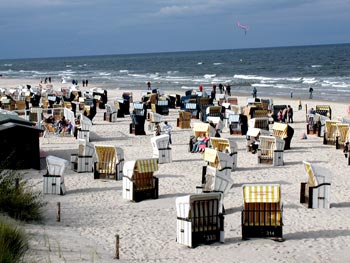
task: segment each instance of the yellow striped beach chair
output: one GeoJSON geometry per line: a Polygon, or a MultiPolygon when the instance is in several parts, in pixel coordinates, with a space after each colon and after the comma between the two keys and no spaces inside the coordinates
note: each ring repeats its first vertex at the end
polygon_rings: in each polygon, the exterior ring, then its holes
{"type": "Polygon", "coordinates": [[[349,124],[341,123],[337,123],[336,126],[337,130],[336,141],[336,149],[342,149],[344,148],[344,144],[348,141],[349,128],[349,124]]]}
{"type": "Polygon", "coordinates": [[[115,146],[109,145],[95,145],[95,152],[97,160],[94,164],[94,179],[104,179],[121,180],[123,174],[122,169],[124,162],[124,154],[121,148],[115,146]],[[119,150],[119,156],[117,155],[119,150]]]}
{"type": "Polygon", "coordinates": [[[330,120],[326,120],[325,123],[325,128],[323,144],[326,144],[335,145],[336,141],[337,131],[337,124],[341,123],[339,122],[341,121],[330,120]]]}
{"type": "Polygon", "coordinates": [[[282,240],[282,225],[283,227],[282,216],[283,207],[281,204],[281,192],[280,185],[276,184],[248,184],[243,186],[243,195],[244,203],[242,213],[242,238],[247,239],[253,237],[273,237],[282,240]]]}
{"type": "Polygon", "coordinates": [[[158,159],[154,158],[149,159],[140,159],[133,161],[129,161],[124,164],[123,173],[124,171],[123,182],[123,198],[129,200],[133,201],[138,202],[142,200],[150,198],[157,199],[158,197],[158,189],[159,187],[158,178],[154,176],[154,172],[158,170],[158,159]]]}

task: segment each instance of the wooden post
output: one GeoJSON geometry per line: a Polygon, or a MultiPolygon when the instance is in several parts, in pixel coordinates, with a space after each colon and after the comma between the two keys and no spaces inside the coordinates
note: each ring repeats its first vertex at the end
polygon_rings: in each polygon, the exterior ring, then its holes
{"type": "Polygon", "coordinates": [[[307,104],[305,104],[305,105],[305,110],[306,122],[308,122],[307,113],[308,115],[307,104]]]}
{"type": "Polygon", "coordinates": [[[116,237],[115,250],[115,259],[119,259],[119,235],[114,236],[116,237]]]}
{"type": "Polygon", "coordinates": [[[57,214],[56,221],[59,222],[60,222],[61,216],[61,211],[60,202],[57,202],[57,214]]]}

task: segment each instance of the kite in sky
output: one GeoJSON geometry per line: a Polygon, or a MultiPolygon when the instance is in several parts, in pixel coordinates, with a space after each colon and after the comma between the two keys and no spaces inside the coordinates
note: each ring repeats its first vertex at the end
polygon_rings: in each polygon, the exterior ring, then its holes
{"type": "Polygon", "coordinates": [[[245,35],[246,35],[248,30],[249,30],[249,26],[245,25],[243,25],[239,22],[236,23],[237,27],[238,27],[244,30],[245,31],[245,35]]]}

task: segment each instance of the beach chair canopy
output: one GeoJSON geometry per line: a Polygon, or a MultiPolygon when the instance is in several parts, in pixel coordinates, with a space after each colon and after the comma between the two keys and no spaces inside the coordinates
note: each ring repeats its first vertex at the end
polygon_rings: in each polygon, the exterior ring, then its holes
{"type": "Polygon", "coordinates": [[[69,165],[69,163],[67,160],[54,156],[50,155],[46,157],[47,168],[49,176],[50,175],[56,175],[63,176],[64,172],[65,172],[69,165]]]}
{"type": "Polygon", "coordinates": [[[249,127],[247,132],[246,135],[249,136],[253,137],[257,137],[261,135],[267,135],[268,137],[269,133],[267,130],[266,130],[258,128],[255,128],[249,127]]]}
{"type": "Polygon", "coordinates": [[[212,148],[218,151],[223,152],[231,153],[230,141],[228,139],[215,137],[211,137],[210,142],[212,146],[212,148]]]}
{"type": "Polygon", "coordinates": [[[280,185],[278,184],[247,184],[242,186],[243,190],[243,195],[244,203],[280,203],[281,199],[281,192],[280,185]]]}
{"type": "Polygon", "coordinates": [[[201,213],[206,213],[211,212],[222,213],[221,197],[222,193],[205,193],[201,194],[194,194],[176,198],[176,205],[177,217],[180,218],[184,218],[191,219],[194,212],[193,210],[192,212],[193,207],[193,203],[197,201],[213,200],[213,199],[218,201],[215,204],[214,202],[212,207],[207,207],[203,206],[202,209],[201,213]]]}
{"type": "Polygon", "coordinates": [[[331,183],[332,173],[327,169],[316,164],[312,164],[308,162],[304,161],[303,162],[306,173],[308,177],[308,185],[312,187],[316,187],[324,183],[331,183]]]}
{"type": "Polygon", "coordinates": [[[209,166],[216,167],[214,168],[221,169],[228,168],[232,169],[232,165],[233,161],[232,159],[233,157],[227,154],[210,148],[206,148],[204,152],[203,158],[204,160],[205,161],[209,163],[209,166]]]}
{"type": "Polygon", "coordinates": [[[288,137],[287,133],[288,127],[288,125],[284,123],[280,123],[274,122],[273,127],[273,135],[275,136],[283,139],[288,137]]]}
{"type": "Polygon", "coordinates": [[[193,130],[196,138],[203,134],[204,133],[207,135],[205,136],[210,136],[210,125],[207,123],[194,123],[193,130]]]}
{"type": "Polygon", "coordinates": [[[169,136],[168,134],[164,134],[162,135],[156,136],[151,138],[151,142],[154,150],[157,149],[157,150],[168,149],[169,141],[169,136]]]}

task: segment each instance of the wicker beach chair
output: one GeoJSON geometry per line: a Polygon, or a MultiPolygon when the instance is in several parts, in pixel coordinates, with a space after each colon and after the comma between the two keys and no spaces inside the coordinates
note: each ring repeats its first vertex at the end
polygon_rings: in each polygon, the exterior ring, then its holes
{"type": "Polygon", "coordinates": [[[169,146],[169,135],[165,134],[162,135],[158,136],[156,136],[151,138],[151,142],[153,151],[153,155],[152,158],[158,158],[159,161],[158,162],[159,164],[166,163],[171,163],[172,161],[172,154],[171,149],[169,146]]]}
{"type": "Polygon", "coordinates": [[[64,180],[64,174],[70,163],[66,160],[55,156],[50,155],[46,157],[47,171],[47,172],[43,177],[43,193],[46,194],[53,194],[64,195],[66,191],[64,180]]]}
{"type": "Polygon", "coordinates": [[[302,182],[300,192],[300,203],[305,204],[309,208],[330,208],[330,193],[331,179],[332,175],[331,172],[326,169],[315,164],[312,164],[308,162],[304,161],[303,163],[308,180],[307,182],[302,182]]]}
{"type": "Polygon", "coordinates": [[[78,139],[79,146],[78,147],[78,153],[76,154],[71,154],[71,169],[78,173],[87,172],[92,172],[93,170],[93,159],[95,152],[95,146],[83,139],[78,139]]]}
{"type": "Polygon", "coordinates": [[[177,227],[176,231],[177,235],[176,239],[177,243],[185,245],[192,248],[202,243],[224,242],[224,219],[221,193],[204,193],[200,194],[194,194],[176,198],[177,227]]]}
{"type": "Polygon", "coordinates": [[[189,152],[191,152],[193,148],[194,143],[196,142],[198,137],[204,134],[207,136],[205,137],[214,137],[215,133],[215,130],[210,124],[206,123],[194,123],[193,129],[194,135],[190,137],[189,146],[189,152]]]}
{"type": "Polygon", "coordinates": [[[177,119],[177,127],[178,127],[182,129],[186,129],[191,128],[191,113],[187,111],[181,110],[179,112],[179,117],[177,119]]]}
{"type": "Polygon", "coordinates": [[[242,239],[248,239],[254,237],[268,237],[277,238],[277,240],[282,240],[283,234],[282,230],[283,224],[282,216],[283,208],[281,204],[281,192],[280,185],[276,184],[247,184],[242,186],[243,190],[243,198],[244,202],[241,219],[242,229],[242,239]]]}
{"type": "Polygon", "coordinates": [[[149,159],[140,159],[132,161],[125,162],[123,170],[124,171],[123,182],[123,198],[129,200],[133,201],[138,202],[142,200],[151,198],[156,200],[158,197],[158,193],[159,185],[158,178],[154,176],[154,172],[158,170],[158,159],[153,158],[149,159]]]}
{"type": "Polygon", "coordinates": [[[203,166],[203,170],[202,173],[203,177],[206,173],[206,169],[208,165],[216,169],[218,173],[222,174],[226,177],[230,177],[231,176],[232,166],[234,158],[234,157],[226,153],[215,150],[211,148],[206,148],[204,152],[203,159],[203,160],[207,162],[207,166],[203,166]]]}
{"type": "Polygon", "coordinates": [[[328,117],[330,119],[332,119],[332,114],[331,107],[328,105],[316,105],[315,112],[318,114],[328,117]]]}
{"type": "Polygon", "coordinates": [[[292,138],[294,134],[294,129],[290,126],[287,124],[283,123],[279,123],[275,122],[273,125],[273,136],[283,139],[285,141],[285,145],[284,150],[286,150],[290,149],[290,146],[292,138]]]}
{"type": "Polygon", "coordinates": [[[253,128],[249,127],[246,136],[246,146],[247,152],[252,152],[252,149],[253,143],[257,142],[259,139],[259,137],[260,135],[269,136],[269,132],[266,130],[257,128],[253,128]]]}
{"type": "Polygon", "coordinates": [[[343,149],[344,147],[344,145],[347,141],[348,136],[349,132],[349,124],[341,123],[337,123],[336,126],[337,130],[336,141],[335,146],[336,144],[336,149],[343,149]]]}
{"type": "Polygon", "coordinates": [[[237,167],[237,155],[238,147],[236,142],[234,138],[231,138],[227,139],[223,138],[211,137],[210,140],[211,147],[216,150],[227,154],[233,157],[232,170],[233,172],[237,167]]]}
{"type": "Polygon", "coordinates": [[[155,125],[160,123],[161,121],[162,123],[163,118],[164,117],[160,114],[152,112],[150,112],[149,111],[147,120],[148,122],[148,131],[153,131],[155,127],[155,125]]]}
{"type": "Polygon", "coordinates": [[[327,144],[334,145],[336,144],[337,130],[337,124],[340,124],[340,121],[330,120],[326,120],[325,123],[325,128],[323,144],[327,144]]]}
{"type": "Polygon", "coordinates": [[[259,144],[257,158],[258,156],[258,163],[263,163],[272,164],[275,166],[281,166],[284,164],[283,159],[283,157],[285,141],[277,137],[271,136],[260,136],[259,139],[260,143],[259,144]]]}
{"type": "Polygon", "coordinates": [[[97,161],[94,164],[94,179],[104,179],[121,180],[123,175],[124,158],[124,154],[123,150],[119,147],[114,146],[110,145],[95,145],[95,152],[97,161]]]}

